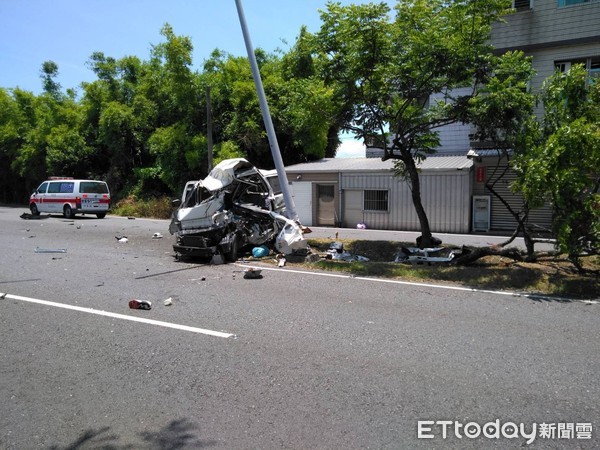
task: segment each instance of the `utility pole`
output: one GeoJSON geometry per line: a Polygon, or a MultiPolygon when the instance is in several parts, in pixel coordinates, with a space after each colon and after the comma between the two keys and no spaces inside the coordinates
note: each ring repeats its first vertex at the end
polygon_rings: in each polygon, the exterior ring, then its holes
{"type": "Polygon", "coordinates": [[[241,0],[236,0],[236,5],[242,30],[256,88],[271,151],[279,179],[286,207],[286,216],[290,219],[295,221],[299,220],[296,210],[294,201],[290,191],[288,181],[277,140],[269,109],[264,90],[259,70],[247,26],[241,0]]]}

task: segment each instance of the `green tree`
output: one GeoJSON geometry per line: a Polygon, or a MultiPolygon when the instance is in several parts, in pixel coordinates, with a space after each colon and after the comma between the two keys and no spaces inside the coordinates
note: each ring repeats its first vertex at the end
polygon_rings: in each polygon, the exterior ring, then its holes
{"type": "Polygon", "coordinates": [[[282,76],[285,82],[295,82],[297,87],[293,89],[301,95],[303,89],[311,94],[302,96],[304,100],[309,103],[304,109],[307,116],[319,123],[318,127],[319,145],[322,145],[322,137],[323,127],[328,127],[326,134],[326,145],[324,150],[308,151],[309,155],[304,159],[300,153],[300,158],[292,160],[295,162],[315,159],[320,155],[330,158],[335,157],[337,149],[340,144],[339,134],[345,122],[341,120],[345,105],[339,100],[342,98],[336,90],[336,85],[326,83],[317,70],[314,54],[316,46],[314,36],[310,34],[305,26],[303,26],[293,47],[282,58],[282,76]],[[321,93],[317,96],[313,95],[315,90],[321,93]],[[306,84],[306,88],[301,87],[306,84]]]}
{"type": "Polygon", "coordinates": [[[192,125],[197,118],[198,104],[204,97],[204,93],[198,84],[197,79],[191,68],[193,60],[192,58],[193,46],[190,38],[186,36],[177,36],[169,24],[165,24],[161,30],[161,34],[165,37],[166,41],[152,47],[150,63],[141,87],[144,95],[155,102],[158,106],[159,115],[158,120],[158,126],[169,126],[181,121],[187,121],[192,125]]]}
{"type": "Polygon", "coordinates": [[[44,92],[49,95],[56,99],[58,99],[61,95],[61,85],[56,80],[59,74],[59,69],[57,64],[53,61],[45,61],[42,65],[40,72],[40,78],[42,79],[44,92]]]}
{"type": "Polygon", "coordinates": [[[64,97],[54,107],[52,121],[52,126],[45,137],[46,156],[45,161],[46,168],[49,174],[65,175],[82,178],[90,176],[90,168],[89,161],[94,149],[88,144],[82,131],[84,112],[80,104],[69,97],[64,97]]]}
{"type": "MultiPolygon", "coordinates": [[[[294,56],[284,55],[282,59],[258,49],[256,54],[280,150],[285,164],[323,158],[328,144],[328,132],[333,120],[335,103],[332,89],[324,85],[323,81],[309,71],[300,69],[294,56]]],[[[236,153],[242,154],[257,166],[267,168],[274,166],[255,87],[247,57],[235,57],[216,50],[209,60],[205,62],[202,83],[211,87],[214,127],[217,143],[227,143],[228,150],[237,147],[236,153]]]]}
{"type": "Polygon", "coordinates": [[[159,170],[159,178],[174,192],[178,192],[182,186],[182,180],[198,179],[201,172],[201,163],[205,159],[207,146],[206,139],[203,135],[194,136],[190,134],[185,124],[176,124],[169,127],[160,128],[153,133],[149,140],[149,147],[152,154],[156,156],[156,166],[159,170]]]}
{"type": "Polygon", "coordinates": [[[517,157],[515,166],[519,174],[518,186],[533,207],[549,201],[554,210],[553,227],[559,249],[568,254],[570,261],[582,271],[580,256],[584,253],[597,253],[600,241],[600,83],[590,78],[583,65],[575,65],[566,73],[557,72],[545,82],[541,96],[544,107],[544,116],[541,124],[530,133],[532,144],[528,151],[517,157]]]}
{"type": "Polygon", "coordinates": [[[98,143],[102,145],[107,151],[107,157],[110,164],[106,179],[110,186],[118,192],[125,186],[132,171],[138,165],[139,149],[140,144],[137,139],[136,130],[136,118],[133,110],[130,106],[117,102],[110,102],[103,107],[99,120],[99,128],[98,143]]]}
{"type": "Polygon", "coordinates": [[[16,174],[13,167],[13,163],[19,154],[20,149],[24,142],[24,135],[29,126],[25,111],[21,108],[17,98],[21,96],[22,91],[16,90],[11,92],[0,87],[0,192],[2,196],[0,201],[7,203],[22,201],[26,193],[24,189],[24,181],[22,177],[16,174]]]}
{"type": "Polygon", "coordinates": [[[529,230],[527,221],[531,207],[526,198],[518,208],[502,196],[496,186],[505,181],[508,171],[512,169],[512,156],[524,153],[531,145],[529,131],[537,122],[534,114],[535,96],[529,91],[528,86],[534,74],[530,58],[525,56],[522,52],[508,52],[499,57],[490,58],[490,64],[493,64],[493,74],[479,90],[480,94],[470,99],[469,103],[470,107],[468,121],[478,129],[472,139],[491,143],[498,156],[496,165],[487,176],[485,182],[486,189],[499,200],[513,217],[517,225],[512,236],[500,246],[504,247],[511,243],[519,234],[523,236],[529,259],[535,259],[534,246],[536,241],[529,230]]]}
{"type": "Polygon", "coordinates": [[[473,1],[417,0],[410,2],[399,1],[395,7],[396,19],[390,20],[390,9],[386,3],[342,6],[338,3],[328,2],[326,11],[321,13],[322,25],[316,36],[320,70],[328,84],[335,86],[337,97],[345,106],[343,114],[344,128],[355,132],[366,141],[374,142],[384,150],[384,159],[395,158],[396,173],[408,182],[423,236],[422,245],[429,245],[431,240],[430,226],[421,198],[418,162],[435,152],[439,143],[436,127],[467,120],[469,100],[477,95],[477,87],[488,78],[492,49],[488,43],[492,24],[510,7],[510,0],[477,0],[473,1]],[[470,94],[458,96],[453,89],[471,87],[470,94]],[[439,94],[440,100],[430,101],[433,94],[439,94]]]}

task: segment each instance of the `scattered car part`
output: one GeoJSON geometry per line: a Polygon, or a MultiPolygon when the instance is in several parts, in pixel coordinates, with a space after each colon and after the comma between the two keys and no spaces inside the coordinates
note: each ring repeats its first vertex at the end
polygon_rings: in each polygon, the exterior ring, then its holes
{"type": "Polygon", "coordinates": [[[335,241],[331,243],[326,253],[326,258],[328,259],[346,261],[350,262],[355,261],[368,262],[369,258],[362,256],[358,255],[354,255],[349,252],[344,250],[343,243],[335,241]]]}
{"type": "Polygon", "coordinates": [[[262,269],[256,268],[246,268],[248,269],[244,269],[244,278],[247,279],[258,279],[262,278],[261,271],[262,273],[262,269]]]}
{"type": "Polygon", "coordinates": [[[66,253],[67,251],[67,249],[47,249],[36,247],[34,251],[36,253],[66,253]]]}
{"type": "Polygon", "coordinates": [[[442,247],[430,248],[402,247],[395,259],[395,262],[415,264],[429,264],[450,263],[461,251],[449,250],[442,247]],[[444,251],[448,251],[446,255],[442,255],[444,251]]]}
{"type": "Polygon", "coordinates": [[[150,310],[151,308],[151,302],[145,300],[131,299],[128,304],[130,309],[135,309],[150,310]]]}

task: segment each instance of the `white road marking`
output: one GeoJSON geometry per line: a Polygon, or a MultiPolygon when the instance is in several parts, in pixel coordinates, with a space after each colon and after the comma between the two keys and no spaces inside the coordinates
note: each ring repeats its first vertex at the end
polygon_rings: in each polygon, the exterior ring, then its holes
{"type": "Polygon", "coordinates": [[[235,337],[234,334],[193,327],[155,320],[115,313],[99,310],[43,300],[15,295],[10,294],[0,293],[0,299],[10,299],[45,305],[55,307],[92,314],[119,319],[142,323],[185,331],[208,335],[216,337],[227,338],[235,337]]]}
{"type": "MultiPolygon", "coordinates": [[[[387,283],[441,289],[481,293],[494,294],[508,296],[557,301],[577,301],[590,304],[590,301],[569,299],[567,298],[555,297],[538,294],[513,292],[514,291],[504,291],[480,289],[461,286],[434,284],[375,278],[319,272],[313,272],[300,270],[264,267],[260,268],[267,271],[277,271],[319,276],[327,277],[353,279],[372,282],[387,283]]],[[[240,264],[235,265],[242,267],[248,267],[248,265],[240,264]]]]}

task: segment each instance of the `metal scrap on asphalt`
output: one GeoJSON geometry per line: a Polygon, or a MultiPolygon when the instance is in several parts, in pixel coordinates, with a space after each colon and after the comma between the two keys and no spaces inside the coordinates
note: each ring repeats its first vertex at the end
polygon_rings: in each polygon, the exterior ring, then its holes
{"type": "Polygon", "coordinates": [[[48,249],[37,247],[34,249],[35,253],[66,253],[67,251],[68,250],[63,248],[59,249],[48,249]]]}

